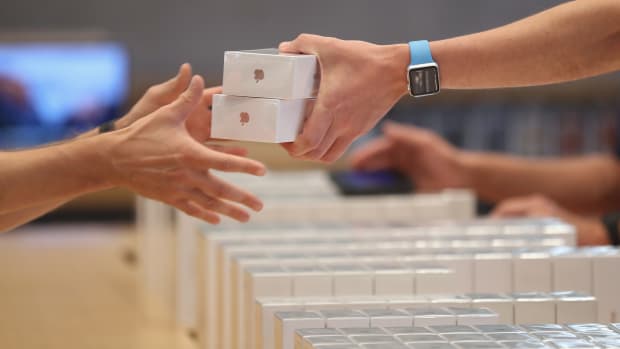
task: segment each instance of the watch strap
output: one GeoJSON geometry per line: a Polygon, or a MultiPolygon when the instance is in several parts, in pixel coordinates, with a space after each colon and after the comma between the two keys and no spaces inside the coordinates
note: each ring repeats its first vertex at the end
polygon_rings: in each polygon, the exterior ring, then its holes
{"type": "Polygon", "coordinates": [[[429,41],[425,40],[419,40],[417,41],[413,41],[409,42],[410,53],[411,61],[410,65],[416,65],[428,63],[433,63],[434,61],[431,53],[429,41]]]}
{"type": "Polygon", "coordinates": [[[608,235],[609,241],[611,245],[618,246],[620,245],[620,234],[618,226],[620,222],[620,213],[614,212],[615,213],[606,214],[602,220],[608,235]]]}
{"type": "Polygon", "coordinates": [[[113,131],[117,130],[116,129],[115,120],[110,120],[100,125],[98,129],[98,133],[101,134],[113,131]]]}

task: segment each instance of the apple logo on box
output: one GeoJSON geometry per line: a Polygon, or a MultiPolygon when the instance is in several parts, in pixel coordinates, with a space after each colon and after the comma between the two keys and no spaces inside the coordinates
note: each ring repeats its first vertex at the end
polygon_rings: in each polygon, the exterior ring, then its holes
{"type": "Polygon", "coordinates": [[[264,71],[261,69],[255,69],[254,72],[254,78],[256,81],[256,83],[264,79],[264,71]]]}
{"type": "Polygon", "coordinates": [[[242,126],[244,126],[248,123],[250,122],[250,117],[249,113],[245,112],[241,112],[240,115],[240,122],[242,126]]]}

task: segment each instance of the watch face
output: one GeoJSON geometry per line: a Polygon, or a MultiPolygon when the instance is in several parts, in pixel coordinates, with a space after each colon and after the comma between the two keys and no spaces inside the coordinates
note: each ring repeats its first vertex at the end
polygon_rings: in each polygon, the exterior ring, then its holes
{"type": "Polygon", "coordinates": [[[409,69],[409,81],[411,94],[414,96],[421,96],[435,94],[439,92],[439,83],[438,68],[435,66],[428,66],[424,67],[414,67],[409,69]]]}

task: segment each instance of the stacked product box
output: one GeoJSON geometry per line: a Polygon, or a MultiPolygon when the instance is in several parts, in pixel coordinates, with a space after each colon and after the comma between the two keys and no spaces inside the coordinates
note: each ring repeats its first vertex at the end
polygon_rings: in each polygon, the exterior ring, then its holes
{"type": "Polygon", "coordinates": [[[223,93],[213,96],[212,138],[274,143],[293,142],[298,135],[307,114],[311,111],[313,100],[318,90],[320,76],[316,56],[279,53],[277,49],[263,49],[247,51],[226,51],[224,58],[223,93]]]}
{"type": "MultiPolygon", "coordinates": [[[[226,232],[201,234],[203,253],[199,313],[206,317],[200,324],[201,337],[212,343],[206,347],[221,348],[246,348],[227,341],[241,341],[243,345],[251,335],[248,331],[254,318],[251,303],[255,297],[272,295],[287,296],[332,295],[336,294],[365,295],[379,294],[390,295],[421,293],[472,292],[462,287],[473,282],[462,283],[463,274],[446,269],[431,283],[431,275],[415,273],[411,269],[425,261],[429,253],[464,252],[507,252],[526,247],[547,248],[574,244],[574,228],[556,220],[518,220],[492,221],[480,220],[405,227],[343,227],[328,229],[322,227],[299,229],[230,231],[226,232]],[[253,283],[260,279],[267,288],[255,293],[253,283]],[[233,336],[233,332],[246,332],[244,336],[233,336]],[[345,281],[338,281],[341,276],[345,281]]],[[[427,264],[442,264],[436,261],[427,264]]]]}
{"type": "MultiPolygon", "coordinates": [[[[521,323],[564,323],[595,322],[597,309],[595,297],[573,292],[557,292],[559,293],[499,294],[435,295],[420,296],[382,297],[378,296],[372,297],[353,296],[345,297],[326,297],[262,298],[257,300],[258,312],[256,327],[256,337],[253,344],[253,348],[262,349],[277,347],[275,333],[275,325],[278,321],[276,314],[290,312],[307,312],[333,310],[341,311],[346,310],[368,314],[370,327],[401,327],[439,325],[470,325],[475,322],[479,324],[486,319],[495,323],[514,324],[515,319],[521,323]],[[490,309],[495,315],[491,318],[488,311],[479,311],[480,308],[490,309]],[[532,311],[532,305],[538,307],[537,311],[532,311]]],[[[350,323],[339,327],[353,327],[350,323]]]]}
{"type": "Polygon", "coordinates": [[[296,331],[293,341],[295,349],[450,349],[518,349],[573,348],[587,348],[591,349],[616,348],[620,347],[620,324],[582,323],[564,325],[543,323],[527,325],[485,324],[466,326],[461,325],[451,326],[429,326],[395,327],[383,326],[364,333],[359,331],[352,331],[346,328],[336,329],[325,328],[320,330],[312,329],[301,329],[296,331]]]}

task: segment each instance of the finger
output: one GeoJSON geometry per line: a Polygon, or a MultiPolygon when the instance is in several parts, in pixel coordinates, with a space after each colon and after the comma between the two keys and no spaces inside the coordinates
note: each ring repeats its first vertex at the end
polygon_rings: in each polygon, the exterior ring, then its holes
{"type": "Polygon", "coordinates": [[[369,142],[353,153],[349,159],[349,162],[353,168],[360,169],[379,169],[376,167],[382,167],[386,164],[390,163],[390,159],[391,157],[389,153],[392,148],[393,142],[390,141],[383,137],[369,142]]]}
{"type": "Polygon", "coordinates": [[[262,210],[263,204],[261,200],[251,193],[227,182],[211,174],[202,175],[194,173],[189,176],[190,183],[200,189],[205,194],[211,197],[232,201],[242,204],[256,211],[262,210]]]}
{"type": "Polygon", "coordinates": [[[240,156],[244,157],[247,156],[248,152],[246,148],[234,146],[227,146],[215,144],[212,144],[207,147],[215,151],[232,155],[240,156]]]}
{"type": "Polygon", "coordinates": [[[491,217],[512,217],[527,216],[529,212],[530,205],[529,200],[517,199],[510,199],[500,203],[490,214],[491,217]]]}
{"type": "Polygon", "coordinates": [[[339,130],[336,129],[333,122],[332,122],[329,128],[327,129],[325,137],[322,140],[318,147],[298,156],[305,159],[314,160],[321,159],[330,149],[336,141],[340,136],[339,130]]]}
{"type": "Polygon", "coordinates": [[[209,112],[212,108],[212,103],[213,95],[217,94],[221,94],[223,91],[222,86],[216,86],[218,87],[214,87],[208,88],[203,91],[203,95],[202,102],[205,108],[209,110],[209,112]]]}
{"type": "Polygon", "coordinates": [[[297,38],[292,41],[289,41],[280,43],[279,48],[281,52],[295,53],[318,54],[318,48],[328,40],[332,38],[309,34],[300,34],[297,38]]]}
{"type": "Polygon", "coordinates": [[[171,104],[169,106],[172,111],[173,111],[174,115],[179,117],[179,119],[184,120],[192,111],[199,103],[202,97],[204,87],[204,83],[203,79],[199,76],[194,76],[191,80],[189,85],[185,91],[171,104]]]}
{"type": "Polygon", "coordinates": [[[265,165],[255,160],[233,155],[213,151],[197,143],[196,144],[195,148],[192,148],[193,153],[187,157],[188,164],[192,166],[197,170],[203,170],[214,169],[226,172],[239,172],[246,173],[258,176],[263,176],[266,172],[265,165]]]}
{"type": "Polygon", "coordinates": [[[209,223],[214,224],[220,224],[220,217],[216,214],[208,210],[202,208],[196,204],[190,201],[182,200],[173,204],[173,206],[189,215],[203,220],[209,223]]]}
{"type": "Polygon", "coordinates": [[[206,195],[201,191],[197,189],[189,190],[185,192],[187,198],[195,203],[205,210],[212,211],[222,214],[241,222],[247,222],[251,216],[246,211],[237,206],[217,198],[206,195]]]}
{"type": "Polygon", "coordinates": [[[332,163],[339,159],[346,151],[351,144],[356,140],[349,137],[340,137],[329,150],[321,159],[324,162],[328,163],[332,163]]]}
{"type": "Polygon", "coordinates": [[[304,125],[301,133],[290,148],[289,152],[291,156],[298,157],[315,149],[321,145],[324,138],[333,121],[333,116],[330,110],[324,106],[324,104],[320,102],[320,96],[304,124],[304,125]]]}
{"type": "Polygon", "coordinates": [[[160,104],[168,104],[175,100],[189,85],[191,79],[192,69],[190,63],[185,63],[180,66],[176,76],[160,84],[153,87],[153,91],[160,104]]]}

